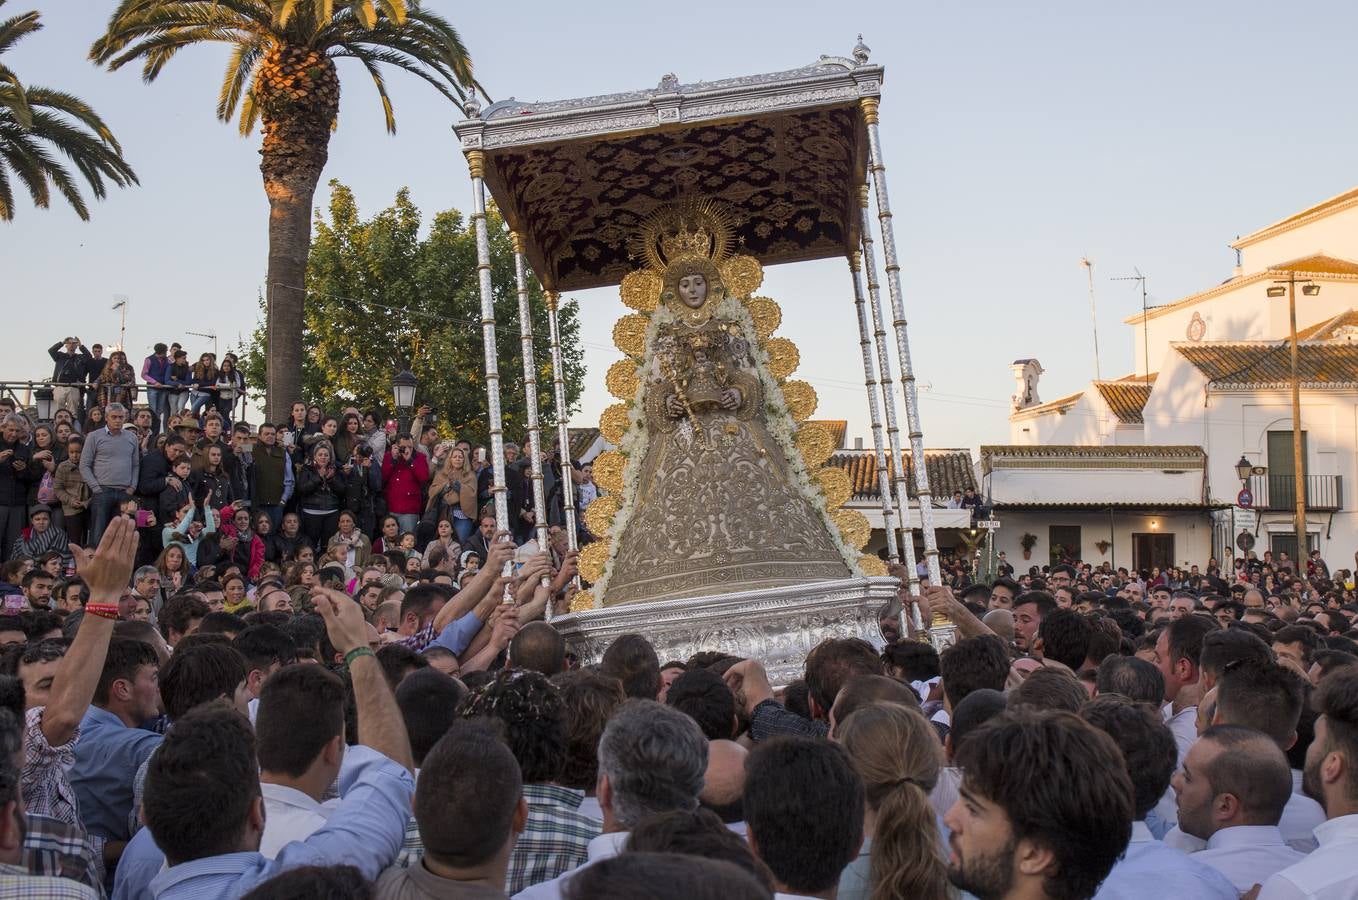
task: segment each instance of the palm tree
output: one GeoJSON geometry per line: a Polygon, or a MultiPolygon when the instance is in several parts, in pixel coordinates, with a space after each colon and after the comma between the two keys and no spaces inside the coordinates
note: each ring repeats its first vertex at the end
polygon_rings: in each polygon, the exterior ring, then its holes
{"type": "Polygon", "coordinates": [[[91,47],[90,59],[114,71],[135,60],[143,60],[142,77],[149,84],[180,49],[209,42],[225,43],[231,50],[217,105],[218,119],[228,121],[239,112],[239,131],[245,137],[262,123],[261,173],[270,207],[267,279],[267,413],[274,422],[283,420],[289,404],[300,396],[304,289],[314,193],[327,159],[329,139],[336,120],[340,90],[336,59],[356,58],[370,74],[382,104],[389,133],[396,129],[381,67],[387,64],[419,76],[455,103],[477,88],[467,51],[454,28],[441,16],[420,8],[419,0],[156,0],[121,0],[111,17],[105,34],[91,47]]]}
{"type": "MultiPolygon", "coordinates": [[[[123,159],[121,148],[108,127],[86,103],[67,93],[37,86],[24,86],[16,74],[0,60],[0,221],[14,220],[13,178],[20,181],[38,208],[49,208],[53,188],[71,205],[83,221],[90,217],[76,177],[51,151],[55,149],[75,166],[97,199],[106,196],[105,179],[121,187],[138,181],[132,169],[123,159]]],[[[0,55],[7,51],[25,37],[41,29],[38,11],[31,11],[0,21],[0,55]]]]}

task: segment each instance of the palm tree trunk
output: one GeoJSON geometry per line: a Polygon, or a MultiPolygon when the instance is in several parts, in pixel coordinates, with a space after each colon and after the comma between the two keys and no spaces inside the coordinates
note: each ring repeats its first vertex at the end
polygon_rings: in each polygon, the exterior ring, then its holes
{"type": "Polygon", "coordinates": [[[311,234],[313,196],[328,157],[328,144],[338,104],[339,84],[332,60],[303,48],[283,46],[271,52],[262,64],[257,85],[264,129],[260,168],[270,209],[267,285],[267,352],[266,417],[273,422],[285,421],[291,403],[302,398],[303,333],[306,273],[311,234]]]}

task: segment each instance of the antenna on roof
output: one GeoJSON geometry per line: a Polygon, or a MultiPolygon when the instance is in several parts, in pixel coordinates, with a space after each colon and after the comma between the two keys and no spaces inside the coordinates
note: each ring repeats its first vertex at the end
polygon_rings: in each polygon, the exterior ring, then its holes
{"type": "Polygon", "coordinates": [[[1115,281],[1139,281],[1141,290],[1143,311],[1143,347],[1146,383],[1150,384],[1149,373],[1148,309],[1146,282],[1146,276],[1139,272],[1139,268],[1134,267],[1135,275],[1111,278],[1115,281]]]}
{"type": "Polygon", "coordinates": [[[1087,269],[1088,277],[1088,285],[1093,335],[1093,342],[1096,372],[1096,380],[1102,380],[1101,375],[1100,355],[1098,339],[1098,331],[1096,305],[1093,271],[1095,263],[1086,256],[1081,258],[1081,265],[1087,269]]]}

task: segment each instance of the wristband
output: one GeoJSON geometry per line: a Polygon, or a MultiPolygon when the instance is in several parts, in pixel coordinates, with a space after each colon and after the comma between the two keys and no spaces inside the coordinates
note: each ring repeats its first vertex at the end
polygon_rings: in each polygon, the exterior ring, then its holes
{"type": "Polygon", "coordinates": [[[361,646],[352,650],[345,654],[343,661],[346,668],[350,667],[355,659],[366,655],[375,657],[375,654],[369,646],[361,646]]]}
{"type": "Polygon", "coordinates": [[[85,605],[84,609],[87,614],[111,620],[117,620],[119,616],[119,608],[118,604],[106,604],[89,602],[85,605]]]}

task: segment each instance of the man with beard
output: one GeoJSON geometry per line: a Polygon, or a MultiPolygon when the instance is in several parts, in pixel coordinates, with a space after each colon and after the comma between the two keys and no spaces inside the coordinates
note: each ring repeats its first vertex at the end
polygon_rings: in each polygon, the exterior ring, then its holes
{"type": "Polygon", "coordinates": [[[1093,896],[1127,846],[1132,833],[1133,791],[1122,755],[1110,737],[1068,712],[1003,715],[978,729],[956,749],[955,763],[964,771],[959,798],[943,818],[950,834],[949,880],[980,900],[1084,900],[1093,896]]]}
{"type": "Polygon", "coordinates": [[[1316,694],[1314,704],[1319,716],[1315,724],[1315,737],[1307,752],[1303,778],[1303,790],[1323,805],[1327,821],[1314,829],[1319,847],[1302,861],[1274,875],[1265,882],[1258,896],[1260,900],[1300,900],[1304,898],[1323,898],[1333,900],[1358,897],[1358,667],[1335,671],[1323,681],[1316,694]]]}

